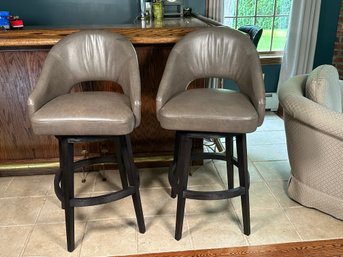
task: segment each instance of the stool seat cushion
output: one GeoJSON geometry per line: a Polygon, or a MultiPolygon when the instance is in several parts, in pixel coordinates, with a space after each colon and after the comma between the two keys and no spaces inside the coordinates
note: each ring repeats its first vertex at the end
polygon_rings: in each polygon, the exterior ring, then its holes
{"type": "Polygon", "coordinates": [[[131,133],[135,126],[135,119],[132,111],[130,102],[127,96],[113,92],[95,91],[97,92],[81,92],[68,94],[59,96],[48,102],[32,115],[32,128],[36,134],[49,135],[81,135],[85,136],[90,135],[123,135],[131,133]]]}
{"type": "Polygon", "coordinates": [[[255,131],[258,125],[258,115],[253,105],[247,96],[238,92],[224,89],[216,89],[203,88],[184,91],[175,96],[171,99],[162,107],[158,113],[158,118],[162,127],[171,130],[196,131],[206,131],[228,133],[245,133],[255,131]]]}

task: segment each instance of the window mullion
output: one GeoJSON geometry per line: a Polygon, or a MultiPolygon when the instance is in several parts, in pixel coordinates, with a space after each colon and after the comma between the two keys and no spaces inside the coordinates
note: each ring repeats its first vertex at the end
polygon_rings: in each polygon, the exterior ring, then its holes
{"type": "Polygon", "coordinates": [[[239,6],[239,0],[237,0],[236,3],[236,10],[235,25],[236,30],[238,27],[238,20],[239,12],[238,14],[239,6]]]}
{"type": "Polygon", "coordinates": [[[257,19],[257,11],[258,1],[260,0],[256,0],[255,5],[254,20],[254,25],[256,25],[257,19]]]}
{"type": "Polygon", "coordinates": [[[274,30],[275,23],[276,11],[277,0],[274,0],[274,5],[273,14],[274,14],[273,16],[272,25],[271,38],[270,51],[272,51],[273,47],[274,30]]]}

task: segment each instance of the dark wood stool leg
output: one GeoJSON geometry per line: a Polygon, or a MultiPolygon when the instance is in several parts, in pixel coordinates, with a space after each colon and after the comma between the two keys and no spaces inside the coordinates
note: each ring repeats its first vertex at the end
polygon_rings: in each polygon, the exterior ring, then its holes
{"type": "Polygon", "coordinates": [[[126,173],[124,165],[123,160],[121,149],[120,142],[119,138],[116,138],[114,144],[115,142],[116,156],[117,160],[118,168],[120,175],[122,185],[123,189],[127,189],[128,188],[127,173],[126,173]]]}
{"type": "Polygon", "coordinates": [[[63,199],[63,203],[65,211],[66,232],[67,240],[67,248],[70,253],[75,249],[74,228],[74,206],[71,206],[71,201],[74,197],[74,170],[73,163],[74,153],[73,144],[68,142],[68,138],[62,137],[64,138],[59,138],[60,150],[60,162],[62,173],[62,181],[63,199]]]}
{"type": "MultiPolygon", "coordinates": [[[[174,176],[174,169],[176,169],[177,159],[178,161],[178,155],[180,144],[180,132],[176,132],[175,138],[174,149],[174,154],[173,161],[170,167],[169,174],[169,176],[174,176]]],[[[171,197],[176,199],[177,191],[174,184],[173,186],[173,183],[170,183],[171,187],[171,197]]],[[[178,183],[178,181],[175,182],[178,183]]]]}
{"type": "Polygon", "coordinates": [[[241,134],[236,137],[237,148],[238,166],[239,170],[240,186],[245,188],[245,194],[241,196],[242,213],[243,219],[244,234],[249,235],[251,231],[250,230],[250,218],[249,195],[249,183],[250,185],[248,170],[247,150],[246,145],[246,136],[245,134],[241,134]]]}
{"type": "Polygon", "coordinates": [[[182,232],[184,216],[185,204],[186,199],[183,195],[183,191],[187,189],[189,164],[191,160],[192,139],[188,137],[186,133],[185,133],[180,136],[180,146],[178,151],[177,172],[179,183],[177,195],[178,194],[177,206],[176,221],[175,239],[180,240],[182,236],[182,232]]]}
{"type": "Polygon", "coordinates": [[[226,155],[226,163],[227,173],[228,185],[228,189],[230,189],[234,188],[234,175],[233,156],[233,137],[229,136],[228,135],[225,139],[226,155]]]}
{"type": "Polygon", "coordinates": [[[135,192],[132,196],[135,211],[138,225],[140,234],[141,233],[145,233],[146,230],[144,220],[139,190],[139,175],[137,169],[134,164],[133,155],[132,153],[130,137],[128,136],[121,136],[120,138],[122,153],[122,155],[125,167],[126,172],[128,173],[129,185],[134,187],[135,188],[135,192]]]}

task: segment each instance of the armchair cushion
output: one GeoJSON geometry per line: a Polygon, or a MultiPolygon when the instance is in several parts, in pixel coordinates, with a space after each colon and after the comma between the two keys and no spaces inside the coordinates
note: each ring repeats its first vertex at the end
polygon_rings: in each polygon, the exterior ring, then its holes
{"type": "Polygon", "coordinates": [[[342,112],[341,90],[339,82],[339,77],[336,68],[330,65],[322,65],[313,70],[309,75],[306,83],[305,96],[309,99],[334,111],[338,112],[342,112]]]}

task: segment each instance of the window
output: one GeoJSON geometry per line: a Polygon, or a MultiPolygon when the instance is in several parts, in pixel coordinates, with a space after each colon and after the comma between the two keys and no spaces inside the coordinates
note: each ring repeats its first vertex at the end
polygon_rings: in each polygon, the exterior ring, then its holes
{"type": "Polygon", "coordinates": [[[288,26],[289,15],[291,6],[291,0],[224,0],[224,24],[233,28],[237,28],[243,25],[257,25],[263,28],[263,33],[258,45],[258,51],[282,51],[285,45],[288,26]]]}

